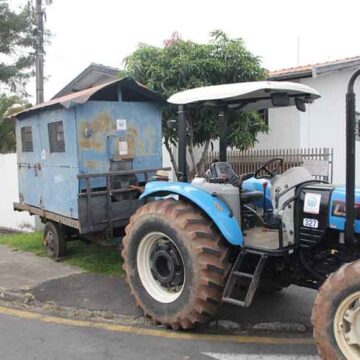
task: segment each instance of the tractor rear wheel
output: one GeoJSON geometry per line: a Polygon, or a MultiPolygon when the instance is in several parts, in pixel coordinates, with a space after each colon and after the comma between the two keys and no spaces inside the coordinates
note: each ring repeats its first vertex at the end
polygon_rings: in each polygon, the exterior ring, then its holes
{"type": "Polygon", "coordinates": [[[341,360],[339,359],[353,360],[360,359],[360,261],[356,261],[351,263],[346,264],[328,278],[320,289],[315,302],[312,315],[312,320],[314,328],[314,335],[321,358],[328,360],[341,360]]]}
{"type": "Polygon", "coordinates": [[[139,209],[131,218],[126,230],[126,235],[123,240],[124,248],[122,252],[127,281],[137,304],[143,311],[145,315],[150,317],[159,324],[175,329],[187,329],[206,322],[214,315],[221,303],[226,278],[229,268],[228,256],[229,248],[211,221],[198,209],[185,202],[169,199],[149,203],[139,209]]]}

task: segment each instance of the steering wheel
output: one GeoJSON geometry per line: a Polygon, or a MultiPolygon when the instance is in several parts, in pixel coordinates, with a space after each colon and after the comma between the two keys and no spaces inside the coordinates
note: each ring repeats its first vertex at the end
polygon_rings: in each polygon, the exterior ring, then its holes
{"type": "Polygon", "coordinates": [[[256,179],[265,178],[272,178],[276,176],[277,174],[277,170],[281,167],[283,166],[283,158],[277,157],[268,161],[263,164],[255,171],[254,176],[256,179]],[[260,171],[264,171],[269,175],[260,175],[260,171]],[[273,164],[271,168],[270,165],[273,164]]]}

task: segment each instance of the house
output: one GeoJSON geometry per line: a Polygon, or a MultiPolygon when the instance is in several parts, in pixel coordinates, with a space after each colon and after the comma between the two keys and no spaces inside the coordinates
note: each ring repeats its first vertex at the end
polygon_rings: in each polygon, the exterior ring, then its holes
{"type": "MultiPolygon", "coordinates": [[[[360,67],[360,56],[340,60],[279,70],[271,72],[269,80],[288,81],[298,82],[312,87],[319,91],[322,97],[313,104],[309,105],[306,112],[300,112],[293,108],[282,108],[269,110],[269,130],[268,134],[259,134],[256,149],[313,148],[333,148],[333,183],[345,183],[345,156],[346,152],[345,145],[346,138],[345,133],[345,97],[347,89],[347,84],[353,71],[360,67]]],[[[360,110],[360,84],[355,84],[355,89],[358,93],[357,106],[360,110]]],[[[357,164],[357,169],[360,169],[360,151],[358,145],[356,150],[357,164]]],[[[360,170],[357,170],[357,183],[360,183],[360,170]]]]}

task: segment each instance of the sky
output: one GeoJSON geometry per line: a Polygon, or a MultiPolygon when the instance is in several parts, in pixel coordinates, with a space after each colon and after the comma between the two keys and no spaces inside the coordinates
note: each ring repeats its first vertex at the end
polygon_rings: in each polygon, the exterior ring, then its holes
{"type": "MultiPolygon", "coordinates": [[[[46,49],[45,74],[47,78],[45,85],[45,100],[49,99],[92,62],[121,68],[123,59],[134,51],[140,42],[162,47],[164,39],[170,38],[174,31],[179,32],[183,39],[199,42],[208,42],[211,30],[222,29],[231,37],[241,37],[250,51],[261,57],[263,64],[267,69],[272,70],[333,60],[360,55],[360,0],[303,0],[299,1],[283,0],[142,0],[101,0],[52,0],[52,4],[46,7],[46,28],[52,32],[51,42],[46,49]]],[[[35,83],[31,82],[27,88],[32,97],[35,93],[35,83]]],[[[25,2],[25,0],[10,0],[14,5],[25,2]]]]}

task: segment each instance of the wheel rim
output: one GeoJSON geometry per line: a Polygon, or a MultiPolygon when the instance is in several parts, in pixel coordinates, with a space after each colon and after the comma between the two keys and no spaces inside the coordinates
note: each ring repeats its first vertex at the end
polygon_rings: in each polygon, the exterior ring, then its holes
{"type": "Polygon", "coordinates": [[[349,360],[360,359],[360,290],[350,295],[342,301],[337,310],[335,315],[334,326],[335,339],[343,355],[349,360]]]}
{"type": "Polygon", "coordinates": [[[54,251],[54,235],[52,231],[50,230],[48,231],[47,232],[44,241],[45,245],[50,253],[53,253],[54,251]]]}
{"type": "Polygon", "coordinates": [[[180,253],[176,245],[169,237],[162,233],[158,232],[152,232],[143,237],[139,245],[137,253],[137,267],[140,279],[144,287],[151,297],[162,303],[170,303],[176,300],[182,293],[184,286],[185,276],[184,263],[180,253]]]}

